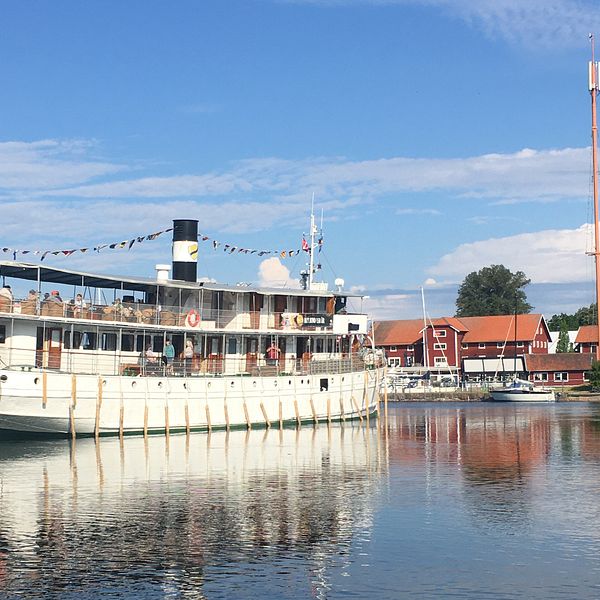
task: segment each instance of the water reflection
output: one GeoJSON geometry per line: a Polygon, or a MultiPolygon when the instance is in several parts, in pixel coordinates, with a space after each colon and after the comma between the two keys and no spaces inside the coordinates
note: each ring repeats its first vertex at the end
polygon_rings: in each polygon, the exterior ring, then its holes
{"type": "Polygon", "coordinates": [[[153,438],[102,439],[97,446],[93,440],[0,443],[0,598],[351,598],[562,598],[597,598],[600,576],[600,405],[404,404],[390,408],[388,422],[311,428],[153,438]]]}
{"type": "Polygon", "coordinates": [[[327,571],[332,565],[344,568],[355,532],[371,527],[376,493],[386,466],[378,432],[352,426],[333,428],[308,428],[300,430],[238,432],[164,438],[102,439],[98,446],[91,440],[78,440],[73,447],[63,442],[14,443],[2,445],[0,516],[0,582],[6,594],[17,593],[30,597],[55,597],[140,596],[208,597],[207,589],[228,589],[233,594],[238,581],[244,581],[244,595],[252,596],[259,586],[265,594],[282,595],[291,583],[320,597],[329,587],[327,571]]]}

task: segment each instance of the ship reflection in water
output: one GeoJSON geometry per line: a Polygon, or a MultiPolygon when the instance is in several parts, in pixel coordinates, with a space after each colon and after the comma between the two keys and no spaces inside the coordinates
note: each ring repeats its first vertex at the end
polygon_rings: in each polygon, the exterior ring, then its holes
{"type": "Polygon", "coordinates": [[[93,440],[0,443],[0,597],[39,598],[398,598],[597,598],[600,592],[600,407],[589,405],[408,404],[390,407],[388,423],[308,427],[299,430],[238,432],[150,438],[102,439],[97,446],[93,440]]]}
{"type": "Polygon", "coordinates": [[[225,597],[279,596],[289,587],[321,596],[328,586],[328,568],[342,569],[349,559],[353,538],[371,527],[374,505],[385,469],[378,432],[349,424],[345,427],[223,432],[203,435],[139,438],[102,438],[97,446],[92,439],[77,440],[73,446],[63,441],[3,443],[1,447],[0,548],[0,596],[38,597],[212,597],[216,590],[225,597]]]}

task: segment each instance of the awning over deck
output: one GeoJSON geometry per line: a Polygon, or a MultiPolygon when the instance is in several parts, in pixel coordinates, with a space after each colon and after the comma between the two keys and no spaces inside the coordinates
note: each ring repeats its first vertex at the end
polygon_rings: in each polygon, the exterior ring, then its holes
{"type": "Polygon", "coordinates": [[[469,358],[463,359],[463,371],[465,374],[474,373],[482,373],[489,374],[510,372],[515,373],[525,372],[523,357],[505,357],[503,358],[469,358]]]}

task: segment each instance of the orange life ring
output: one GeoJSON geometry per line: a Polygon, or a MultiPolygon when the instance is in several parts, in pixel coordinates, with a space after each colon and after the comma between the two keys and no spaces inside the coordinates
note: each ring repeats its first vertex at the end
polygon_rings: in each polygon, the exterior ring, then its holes
{"type": "Polygon", "coordinates": [[[187,314],[186,319],[186,323],[191,327],[196,327],[199,325],[200,321],[200,314],[195,309],[191,309],[187,314]]]}

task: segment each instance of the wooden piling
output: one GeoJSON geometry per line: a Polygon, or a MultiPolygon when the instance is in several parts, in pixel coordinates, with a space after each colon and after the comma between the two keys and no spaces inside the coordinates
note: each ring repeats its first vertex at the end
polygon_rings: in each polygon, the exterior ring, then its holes
{"type": "Polygon", "coordinates": [[[119,420],[119,436],[122,440],[124,433],[124,407],[121,403],[120,409],[119,420]]]}
{"type": "Polygon", "coordinates": [[[352,396],[351,399],[356,411],[361,423],[363,422],[363,417],[360,410],[356,400],[354,396],[352,396]]]}
{"type": "Polygon", "coordinates": [[[95,439],[97,440],[99,439],[100,419],[100,415],[102,403],[103,393],[103,382],[101,377],[98,378],[97,391],[96,407],[95,422],[95,439]]]}
{"type": "Polygon", "coordinates": [[[148,434],[148,407],[146,403],[144,410],[144,415],[143,434],[145,439],[147,438],[148,434]]]}
{"type": "Polygon", "coordinates": [[[279,399],[279,426],[280,430],[283,429],[283,412],[282,401],[283,400],[279,399]]]}
{"type": "Polygon", "coordinates": [[[73,440],[76,438],[75,417],[74,419],[74,408],[71,404],[71,406],[69,406],[69,412],[70,430],[71,436],[73,440]]]}
{"type": "Polygon", "coordinates": [[[340,408],[340,413],[341,419],[344,423],[345,421],[344,403],[342,397],[341,396],[339,400],[340,408]]]}
{"type": "Polygon", "coordinates": [[[244,400],[243,406],[245,417],[247,428],[249,431],[251,428],[251,422],[249,418],[249,415],[247,405],[245,401],[244,400]]]}
{"type": "Polygon", "coordinates": [[[308,400],[310,400],[310,404],[313,416],[314,424],[318,424],[318,419],[314,405],[314,403],[312,397],[308,400]]]}
{"type": "Polygon", "coordinates": [[[294,406],[297,424],[297,427],[300,428],[301,426],[301,418],[299,412],[298,404],[296,399],[294,399],[294,406]]]}
{"type": "Polygon", "coordinates": [[[76,375],[72,373],[71,382],[71,396],[72,404],[73,408],[76,408],[77,402],[77,384],[76,375]]]}
{"type": "Polygon", "coordinates": [[[186,435],[189,436],[190,434],[190,428],[189,409],[188,405],[186,402],[185,409],[185,417],[186,435]]]}
{"type": "Polygon", "coordinates": [[[212,431],[212,427],[210,413],[209,405],[207,404],[206,403],[205,407],[207,422],[207,426],[208,432],[211,432],[212,431]]]}
{"type": "Polygon", "coordinates": [[[224,413],[226,426],[226,430],[229,431],[230,427],[230,423],[229,418],[228,408],[226,398],[224,401],[224,413]]]}
{"type": "Polygon", "coordinates": [[[168,405],[165,405],[165,435],[168,437],[170,433],[169,414],[169,410],[168,405]]]}
{"type": "Polygon", "coordinates": [[[270,428],[271,425],[266,410],[262,401],[260,403],[260,407],[264,417],[265,423],[267,428],[270,428]]]}
{"type": "Polygon", "coordinates": [[[330,398],[329,396],[327,399],[327,417],[328,425],[331,426],[331,408],[330,403],[331,405],[330,398]]]}
{"type": "Polygon", "coordinates": [[[47,372],[43,370],[42,375],[42,404],[43,408],[46,408],[47,402],[47,372]]]}

